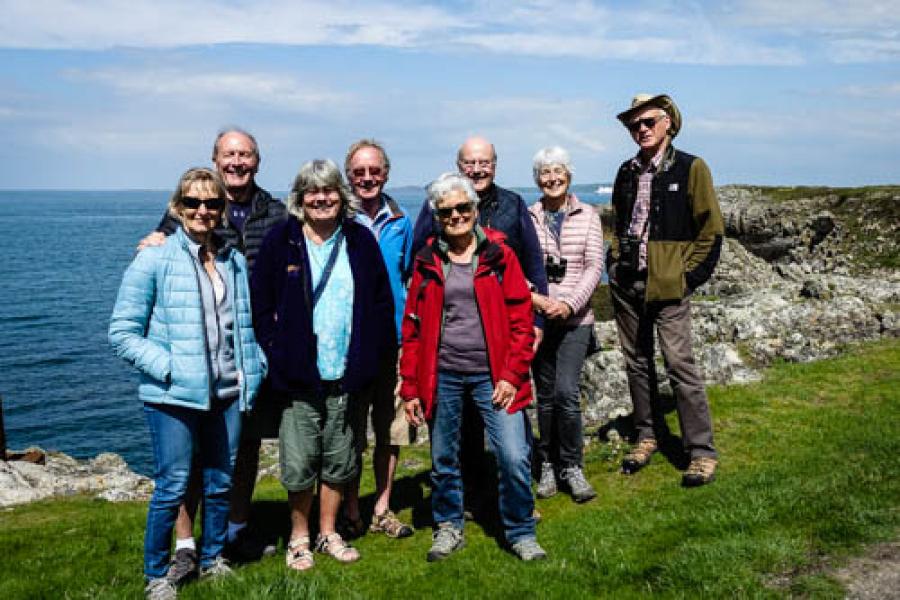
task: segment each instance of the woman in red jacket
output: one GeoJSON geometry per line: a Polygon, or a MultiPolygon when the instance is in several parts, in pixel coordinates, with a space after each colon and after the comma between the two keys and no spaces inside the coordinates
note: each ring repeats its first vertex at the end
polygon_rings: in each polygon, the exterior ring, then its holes
{"type": "Polygon", "coordinates": [[[501,233],[477,226],[477,195],[469,179],[458,173],[446,173],[429,185],[428,200],[438,222],[439,235],[431,238],[416,256],[402,324],[401,391],[409,423],[417,426],[427,421],[430,429],[432,464],[432,512],[436,527],[428,560],[438,560],[463,547],[463,491],[459,460],[459,445],[463,403],[472,401],[481,414],[499,470],[499,508],[506,539],[514,553],[524,561],[547,557],[536,541],[530,474],[531,443],[524,409],[532,400],[528,369],[533,355],[533,335],[530,292],[517,259],[501,233]]]}

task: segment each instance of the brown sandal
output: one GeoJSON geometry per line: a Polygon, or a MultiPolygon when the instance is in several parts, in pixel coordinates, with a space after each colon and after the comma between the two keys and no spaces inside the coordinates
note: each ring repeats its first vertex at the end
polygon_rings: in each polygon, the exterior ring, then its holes
{"type": "Polygon", "coordinates": [[[368,531],[375,533],[383,533],[389,537],[394,538],[403,538],[411,536],[414,532],[412,528],[399,520],[393,512],[388,509],[383,514],[374,514],[368,531]]]}
{"type": "Polygon", "coordinates": [[[299,571],[305,571],[311,569],[315,564],[314,556],[309,546],[310,542],[309,536],[301,536],[290,541],[287,548],[286,561],[288,568],[299,571]]]}
{"type": "Polygon", "coordinates": [[[322,553],[327,553],[338,561],[344,563],[350,563],[359,560],[360,556],[358,551],[344,541],[340,534],[335,532],[327,535],[319,534],[316,543],[316,551],[322,553]]]}

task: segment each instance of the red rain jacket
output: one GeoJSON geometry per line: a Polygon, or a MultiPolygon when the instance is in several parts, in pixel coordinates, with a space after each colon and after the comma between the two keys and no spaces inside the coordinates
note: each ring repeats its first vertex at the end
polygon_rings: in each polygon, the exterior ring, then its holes
{"type": "MultiPolygon", "coordinates": [[[[532,394],[529,370],[533,354],[534,333],[530,290],[514,252],[504,243],[505,235],[485,227],[486,238],[482,239],[475,251],[479,259],[474,276],[475,295],[486,343],[490,371],[494,385],[503,378],[518,390],[514,400],[507,410],[511,414],[531,404],[532,394]]],[[[444,296],[444,281],[443,262],[448,259],[438,248],[433,236],[416,255],[402,323],[402,353],[400,362],[401,388],[400,393],[404,400],[420,398],[426,418],[431,419],[436,398],[438,353],[442,328],[444,296]]]]}

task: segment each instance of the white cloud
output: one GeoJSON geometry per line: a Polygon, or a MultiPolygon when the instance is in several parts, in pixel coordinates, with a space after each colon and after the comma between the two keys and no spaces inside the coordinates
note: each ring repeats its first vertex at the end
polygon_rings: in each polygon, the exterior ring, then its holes
{"type": "Polygon", "coordinates": [[[882,99],[900,96],[900,81],[878,85],[857,85],[845,86],[839,90],[840,93],[847,96],[859,98],[882,99]]]}
{"type": "Polygon", "coordinates": [[[900,0],[865,2],[812,0],[715,3],[658,1],[650,5],[576,0],[563,6],[550,0],[460,2],[452,8],[438,2],[426,4],[402,0],[379,0],[358,4],[345,0],[262,0],[253,4],[207,0],[96,0],[85,2],[74,0],[0,0],[0,46],[10,48],[107,49],[115,47],[167,48],[196,45],[236,43],[311,46],[363,45],[411,48],[456,52],[460,44],[502,54],[572,57],[594,60],[639,60],[648,62],[726,65],[793,65],[803,63],[824,46],[827,58],[842,61],[893,60],[898,53],[889,36],[900,26],[900,0]]]}
{"type": "Polygon", "coordinates": [[[331,114],[353,108],[355,103],[352,96],[309,84],[287,74],[259,72],[248,73],[234,72],[207,72],[177,68],[151,68],[147,69],[112,69],[93,71],[69,70],[69,78],[101,83],[124,95],[142,98],[153,98],[157,101],[171,100],[182,106],[190,106],[194,108],[240,105],[245,108],[253,106],[291,112],[315,113],[327,109],[331,114]]]}

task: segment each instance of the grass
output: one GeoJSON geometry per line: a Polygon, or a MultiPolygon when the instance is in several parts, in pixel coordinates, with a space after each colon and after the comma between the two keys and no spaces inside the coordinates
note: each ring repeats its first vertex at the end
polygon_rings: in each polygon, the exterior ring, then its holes
{"type": "MultiPolygon", "coordinates": [[[[501,549],[490,533],[497,529],[493,522],[467,524],[468,548],[442,563],[430,564],[423,559],[430,543],[424,449],[406,451],[395,496],[402,517],[413,521],[419,530],[411,539],[391,540],[368,536],[356,542],[364,557],[358,565],[343,566],[321,557],[313,572],[303,575],[286,572],[281,555],[239,568],[235,577],[222,583],[200,583],[184,588],[182,598],[206,598],[419,597],[461,598],[476,597],[781,597],[788,596],[843,597],[843,590],[826,568],[862,551],[863,544],[896,538],[900,492],[900,368],[900,342],[892,340],[853,349],[841,358],[810,364],[777,364],[758,385],[709,389],[722,462],[717,483],[689,491],[678,486],[680,474],[661,454],[635,478],[616,473],[622,450],[609,444],[592,443],[586,455],[586,470],[599,495],[592,503],[578,506],[562,495],[537,503],[544,516],[537,535],[552,557],[544,563],[523,564],[501,549]]],[[[107,598],[140,597],[140,572],[145,505],[74,498],[32,504],[0,512],[0,598],[107,598]]],[[[287,518],[283,490],[269,479],[259,486],[254,517],[265,527],[284,533],[287,518]]],[[[677,432],[677,418],[669,414],[670,427],[677,432]]],[[[370,478],[364,481],[364,492],[372,487],[370,478]]]]}

